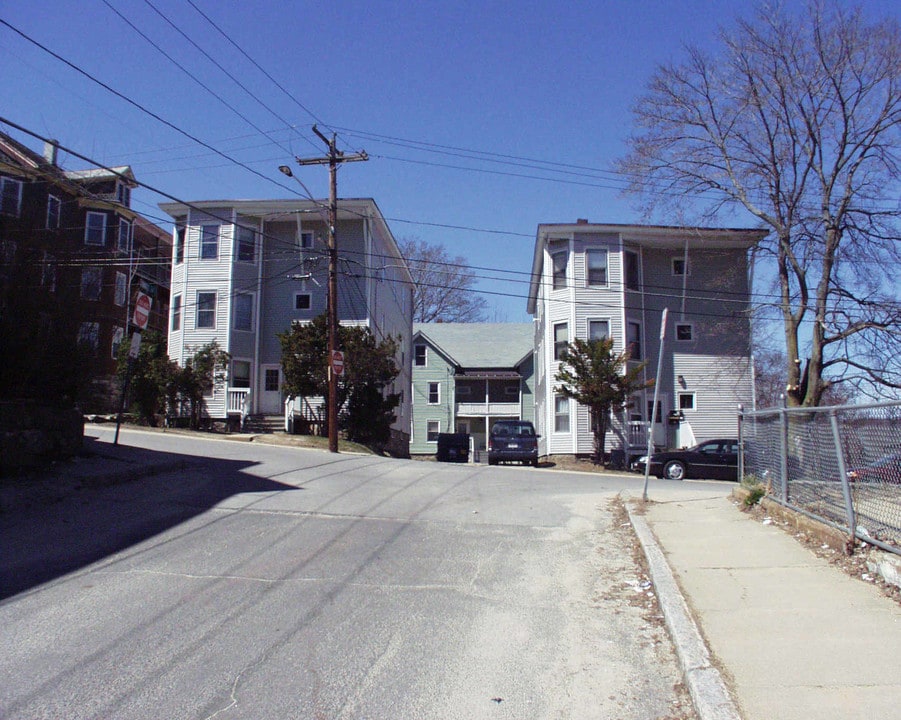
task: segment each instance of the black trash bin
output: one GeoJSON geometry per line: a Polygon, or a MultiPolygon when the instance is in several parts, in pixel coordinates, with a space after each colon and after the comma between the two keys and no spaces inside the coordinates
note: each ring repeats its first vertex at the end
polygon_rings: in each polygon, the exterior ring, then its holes
{"type": "Polygon", "coordinates": [[[440,462],[468,462],[469,458],[470,435],[465,433],[439,433],[437,440],[437,448],[436,459],[440,462]]]}

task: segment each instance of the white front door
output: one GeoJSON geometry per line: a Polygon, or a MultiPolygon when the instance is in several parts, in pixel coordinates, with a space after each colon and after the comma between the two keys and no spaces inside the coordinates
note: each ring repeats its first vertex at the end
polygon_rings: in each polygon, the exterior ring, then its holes
{"type": "Polygon", "coordinates": [[[281,384],[282,380],[280,366],[278,365],[261,365],[258,412],[267,415],[281,414],[284,410],[282,401],[281,384]]]}

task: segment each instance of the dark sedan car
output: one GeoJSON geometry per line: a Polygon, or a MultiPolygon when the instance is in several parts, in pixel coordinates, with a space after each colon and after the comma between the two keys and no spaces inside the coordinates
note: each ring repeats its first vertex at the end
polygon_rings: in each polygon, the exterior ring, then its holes
{"type": "MultiPolygon", "coordinates": [[[[705,479],[738,480],[738,452],[739,448],[737,439],[726,438],[706,441],[694,447],[682,450],[674,450],[655,453],[650,456],[650,475],[673,480],[681,480],[690,478],[705,479]]],[[[647,456],[638,459],[635,468],[644,473],[647,456]]]]}
{"type": "Polygon", "coordinates": [[[883,457],[869,464],[851,468],[847,472],[848,477],[852,482],[892,484],[901,484],[901,451],[883,457]]]}

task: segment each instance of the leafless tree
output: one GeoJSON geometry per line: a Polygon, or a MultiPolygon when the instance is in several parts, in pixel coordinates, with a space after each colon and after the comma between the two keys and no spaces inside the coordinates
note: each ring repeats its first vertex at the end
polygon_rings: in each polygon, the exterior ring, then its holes
{"type": "Polygon", "coordinates": [[[772,262],[778,282],[770,309],[780,317],[785,343],[785,376],[790,406],[819,406],[831,384],[842,382],[870,394],[898,393],[901,386],[901,309],[897,295],[899,266],[899,145],[901,113],[901,45],[897,19],[866,20],[861,11],[825,2],[813,2],[802,15],[794,16],[779,7],[761,7],[755,17],[720,33],[721,51],[713,55],[688,47],[682,63],[659,66],[634,110],[638,128],[618,168],[630,176],[631,190],[642,194],[649,210],[696,199],[707,220],[743,207],[771,232],[759,253],[772,262]]]}
{"type": "Polygon", "coordinates": [[[414,322],[483,322],[486,316],[487,302],[475,290],[477,278],[465,259],[459,256],[451,258],[443,245],[431,245],[417,238],[407,238],[400,241],[401,253],[405,258],[414,282],[414,322]]]}

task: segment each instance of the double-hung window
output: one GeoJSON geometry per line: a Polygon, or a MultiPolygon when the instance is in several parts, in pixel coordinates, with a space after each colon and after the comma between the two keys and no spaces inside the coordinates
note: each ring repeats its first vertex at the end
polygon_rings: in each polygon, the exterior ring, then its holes
{"type": "Polygon", "coordinates": [[[98,322],[82,322],[79,327],[77,339],[77,343],[88,353],[92,356],[96,356],[99,348],[99,342],[100,330],[98,322]]]}
{"type": "Polygon", "coordinates": [[[61,200],[57,197],[53,195],[48,195],[47,206],[46,229],[57,229],[60,227],[61,207],[61,200]]]}
{"type": "Polygon", "coordinates": [[[178,227],[176,230],[174,254],[175,263],[182,263],[184,260],[186,231],[185,227],[178,227]]]}
{"type": "Polygon", "coordinates": [[[198,291],[196,297],[196,327],[199,329],[215,329],[216,325],[216,313],[217,293],[214,291],[198,291]]]}
{"type": "Polygon", "coordinates": [[[568,251],[560,251],[552,254],[552,288],[555,290],[567,288],[567,268],[569,255],[568,251]]]}
{"type": "Polygon", "coordinates": [[[254,263],[256,256],[256,234],[254,230],[242,226],[238,226],[236,232],[236,257],[239,262],[254,263]]]}
{"type": "Polygon", "coordinates": [[[115,292],[114,301],[117,306],[121,306],[125,305],[127,290],[127,277],[125,273],[120,272],[116,272],[115,292]]]}
{"type": "Polygon", "coordinates": [[[424,367],[427,366],[427,346],[423,344],[418,344],[414,346],[414,366],[424,367]]]}
{"type": "Polygon", "coordinates": [[[588,320],[588,340],[592,341],[605,339],[609,337],[609,320],[588,320]]]}
{"type": "Polygon", "coordinates": [[[102,269],[98,267],[84,267],[81,272],[81,297],[86,300],[96,301],[100,299],[102,288],[102,269]]]}
{"type": "Polygon", "coordinates": [[[240,293],[235,295],[234,310],[234,329],[240,331],[253,331],[253,320],[254,298],[253,294],[247,293],[240,293]]]}
{"type": "Polygon", "coordinates": [[[431,404],[436,405],[440,403],[440,382],[430,382],[428,385],[428,403],[431,404]]]}
{"type": "Polygon", "coordinates": [[[95,212],[87,211],[85,219],[85,234],[84,241],[85,245],[103,246],[107,243],[105,237],[106,232],[107,214],[100,212],[95,212]]]}
{"type": "Polygon", "coordinates": [[[174,333],[181,330],[182,296],[179,293],[178,295],[173,296],[172,303],[172,318],[171,329],[174,333]]]}
{"type": "Polygon", "coordinates": [[[625,281],[626,288],[630,290],[640,290],[639,257],[637,253],[632,251],[624,251],[625,281]]]}
{"type": "Polygon", "coordinates": [[[0,180],[0,214],[18,217],[21,211],[22,189],[22,182],[8,177],[2,177],[0,180]]]}
{"type": "Polygon", "coordinates": [[[132,225],[127,219],[120,218],[118,225],[118,250],[123,253],[128,253],[131,246],[131,231],[132,225]]]}
{"type": "Polygon", "coordinates": [[[427,423],[427,442],[437,442],[440,431],[440,421],[433,420],[429,420],[427,423]]]}
{"type": "Polygon", "coordinates": [[[641,327],[639,323],[635,322],[627,322],[627,347],[629,351],[631,360],[642,360],[641,349],[641,327]]]}
{"type": "Polygon", "coordinates": [[[561,395],[555,395],[554,414],[554,432],[567,433],[570,431],[570,403],[568,397],[561,395]]]}
{"type": "Polygon", "coordinates": [[[691,341],[693,338],[693,325],[689,323],[677,323],[675,327],[676,341],[691,341]]]}
{"type": "Polygon", "coordinates": [[[558,323],[553,325],[554,337],[554,360],[559,361],[566,350],[568,346],[569,340],[568,323],[558,323]]]}
{"type": "Polygon", "coordinates": [[[219,251],[219,225],[201,225],[200,250],[200,259],[205,260],[214,260],[218,259],[219,251]]]}
{"type": "Polygon", "coordinates": [[[586,263],[587,285],[590,287],[600,287],[607,286],[608,282],[608,253],[606,249],[590,249],[586,251],[586,263]]]}

